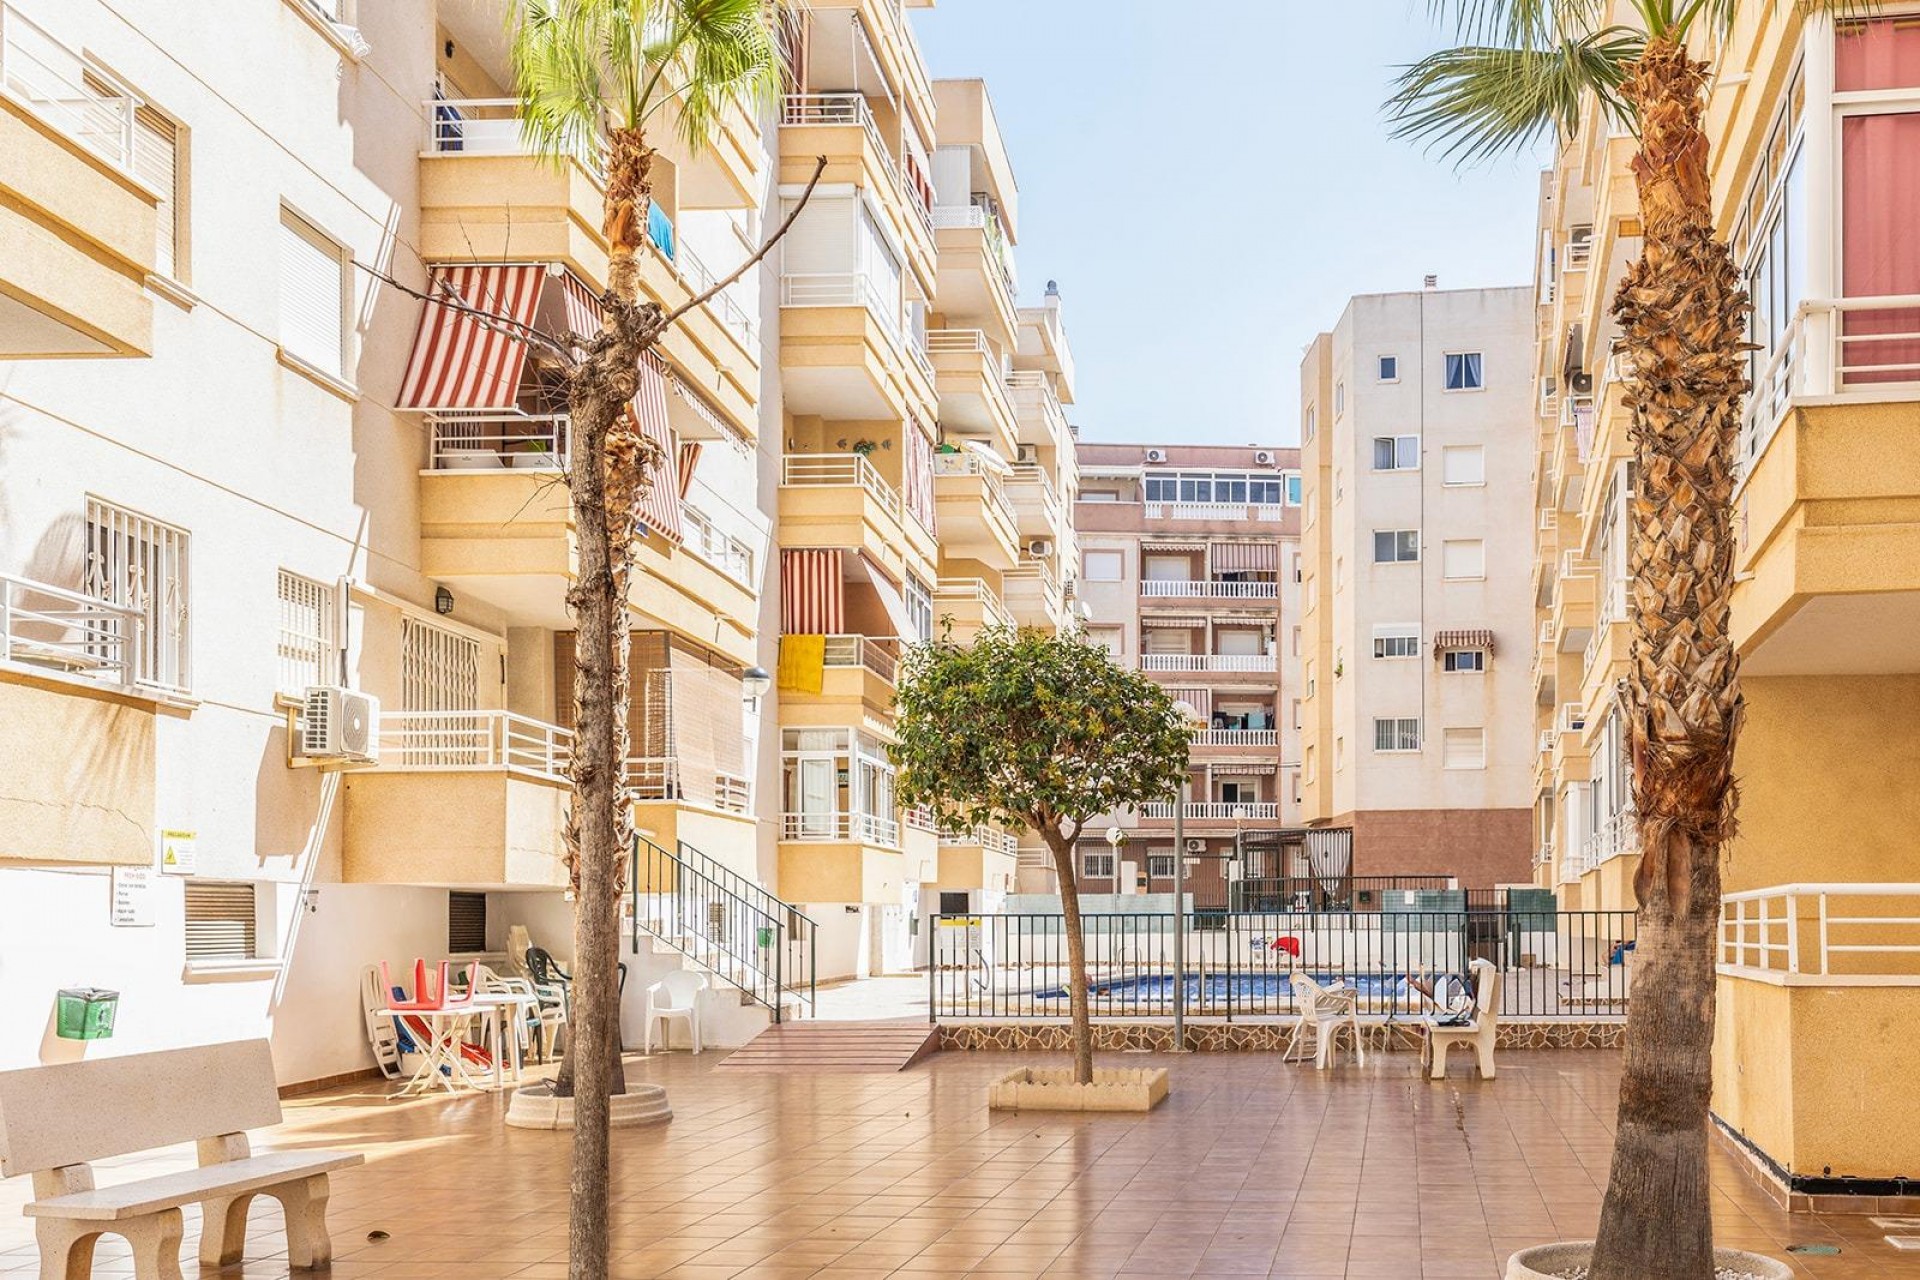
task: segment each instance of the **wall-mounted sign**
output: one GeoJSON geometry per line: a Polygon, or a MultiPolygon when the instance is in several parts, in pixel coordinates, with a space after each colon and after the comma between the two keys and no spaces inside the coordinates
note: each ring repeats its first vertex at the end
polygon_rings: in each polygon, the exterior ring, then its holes
{"type": "Polygon", "coordinates": [[[150,927],[156,924],[157,884],[151,867],[116,866],[111,870],[111,924],[115,927],[150,927]]]}
{"type": "Polygon", "coordinates": [[[197,871],[196,832],[173,830],[162,830],[160,834],[160,868],[163,873],[175,875],[193,875],[197,871]]]}

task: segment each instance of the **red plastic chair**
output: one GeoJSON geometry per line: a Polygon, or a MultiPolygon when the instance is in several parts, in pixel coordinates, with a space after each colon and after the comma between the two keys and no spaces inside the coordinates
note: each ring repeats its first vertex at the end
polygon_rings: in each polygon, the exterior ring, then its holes
{"type": "MultiPolygon", "coordinates": [[[[429,985],[429,972],[424,958],[416,958],[411,999],[392,998],[389,1007],[398,1010],[433,1011],[464,1005],[471,1002],[477,990],[476,965],[467,965],[466,988],[463,994],[454,995],[450,983],[450,962],[442,960],[438,965],[437,984],[429,985]]],[[[382,989],[391,993],[394,989],[387,961],[381,960],[382,989]]]]}

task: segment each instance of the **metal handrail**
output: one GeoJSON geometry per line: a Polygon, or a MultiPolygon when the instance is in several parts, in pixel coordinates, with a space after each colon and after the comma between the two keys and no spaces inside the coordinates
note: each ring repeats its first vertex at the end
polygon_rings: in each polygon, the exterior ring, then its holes
{"type": "Polygon", "coordinates": [[[501,709],[462,711],[382,711],[378,728],[381,769],[417,772],[445,772],[493,770],[528,773],[552,780],[566,780],[575,734],[564,728],[501,709]]]}
{"type": "Polygon", "coordinates": [[[1893,882],[1798,882],[1723,894],[1719,934],[1720,964],[1734,969],[1820,980],[1839,978],[1855,981],[1883,978],[1905,985],[1920,985],[1920,949],[1920,912],[1909,906],[1907,914],[1834,914],[1833,898],[1877,899],[1896,898],[1920,903],[1920,884],[1893,882]],[[1835,957],[1851,956],[1909,957],[1894,966],[1883,964],[1877,974],[1850,967],[1836,974],[1835,957]],[[1836,942],[1835,931],[1858,926],[1868,926],[1874,931],[1867,941],[1836,942]],[[1907,929],[1909,942],[1890,941],[1894,929],[1907,929]],[[1803,915],[1802,905],[1812,905],[1811,915],[1803,915]]]}
{"type": "Polygon", "coordinates": [[[140,634],[146,620],[139,609],[19,576],[0,573],[0,661],[14,662],[129,685],[136,682],[135,656],[141,652],[140,634]]]}
{"type": "Polygon", "coordinates": [[[483,412],[468,414],[443,413],[426,415],[430,433],[429,468],[438,471],[511,469],[564,470],[567,461],[569,416],[565,413],[533,414],[483,412]]]}
{"type": "Polygon", "coordinates": [[[112,73],[60,41],[9,5],[0,4],[0,90],[119,170],[133,175],[135,124],[140,98],[112,73]]]}
{"type": "Polygon", "coordinates": [[[1277,656],[1273,654],[1250,655],[1194,654],[1145,654],[1140,656],[1140,669],[1144,671],[1255,673],[1277,672],[1277,656]]]}
{"type": "Polygon", "coordinates": [[[860,487],[897,517],[903,510],[901,495],[879,473],[867,459],[857,454],[788,454],[783,458],[782,485],[790,487],[860,487]]]}
{"type": "Polygon", "coordinates": [[[1140,594],[1144,597],[1246,599],[1277,599],[1278,583],[1270,581],[1223,581],[1202,579],[1182,580],[1142,579],[1140,594]]]}

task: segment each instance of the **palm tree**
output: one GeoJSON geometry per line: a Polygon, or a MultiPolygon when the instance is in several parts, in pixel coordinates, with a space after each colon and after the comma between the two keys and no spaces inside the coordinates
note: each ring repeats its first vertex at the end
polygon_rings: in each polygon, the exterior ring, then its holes
{"type": "Polygon", "coordinates": [[[666,459],[634,430],[625,408],[637,390],[639,361],[672,317],[641,297],[638,252],[646,226],[654,155],[646,130],[669,109],[691,150],[709,146],[720,114],[735,98],[768,99],[779,81],[775,6],[766,0],[520,0],[512,13],[511,58],[527,142],[557,163],[597,162],[606,184],[601,226],[611,254],[601,333],[578,336],[580,359],[565,375],[570,418],[569,475],[578,564],[567,602],[576,622],[575,739],[567,836],[576,906],[576,950],[569,1050],[558,1089],[575,1097],[569,1276],[574,1280],[603,1280],[609,1255],[609,1097],[624,1090],[618,1046],[618,900],[633,829],[624,776],[627,755],[628,643],[626,603],[639,500],[666,459]]]}
{"type": "MultiPolygon", "coordinates": [[[[1435,0],[1456,21],[1462,43],[1406,68],[1388,105],[1397,134],[1430,140],[1455,159],[1469,161],[1527,147],[1552,132],[1571,137],[1589,97],[1638,135],[1634,164],[1644,244],[1613,300],[1637,467],[1630,503],[1631,655],[1624,690],[1642,853],[1636,879],[1638,938],[1613,1160],[1590,1280],[1708,1280],[1713,1274],[1707,1155],[1721,846],[1732,833],[1736,796],[1732,762],[1743,706],[1729,624],[1735,545],[1731,504],[1737,428],[1748,383],[1745,344],[1749,302],[1728,246],[1714,235],[1704,107],[1712,67],[1689,51],[1728,34],[1742,6],[1735,0],[1435,0]],[[1608,23],[1616,9],[1635,20],[1631,27],[1608,23]]],[[[1806,12],[1867,8],[1863,0],[1800,0],[1806,12]]]]}

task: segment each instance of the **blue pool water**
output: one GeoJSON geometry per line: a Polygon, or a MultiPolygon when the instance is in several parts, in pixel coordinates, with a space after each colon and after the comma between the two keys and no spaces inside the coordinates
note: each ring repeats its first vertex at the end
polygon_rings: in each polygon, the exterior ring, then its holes
{"type": "MultiPolygon", "coordinates": [[[[1204,980],[1204,1001],[1254,1001],[1289,998],[1293,994],[1288,974],[1212,973],[1204,976],[1188,975],[1183,982],[1188,1002],[1201,1001],[1204,980]]],[[[1147,975],[1092,982],[1090,990],[1095,1001],[1114,1002],[1171,999],[1173,975],[1147,975]]],[[[1311,976],[1324,986],[1340,982],[1366,997],[1400,999],[1409,996],[1408,977],[1403,974],[1337,976],[1323,973],[1311,976]]],[[[1069,994],[1064,986],[1034,992],[1036,1000],[1065,1000],[1069,994]]]]}

